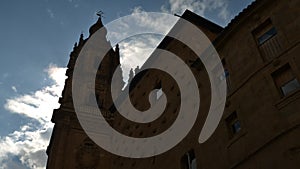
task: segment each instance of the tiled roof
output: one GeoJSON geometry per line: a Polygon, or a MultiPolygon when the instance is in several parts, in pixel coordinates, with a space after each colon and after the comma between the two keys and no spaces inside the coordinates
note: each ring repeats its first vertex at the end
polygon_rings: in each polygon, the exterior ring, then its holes
{"type": "Polygon", "coordinates": [[[232,19],[224,29],[214,41],[213,43],[216,44],[220,42],[223,37],[228,35],[229,32],[233,29],[234,29],[235,25],[236,25],[243,21],[243,19],[247,19],[246,18],[250,13],[254,11],[254,9],[268,1],[269,0],[255,0],[251,3],[245,8],[237,15],[232,19]]]}

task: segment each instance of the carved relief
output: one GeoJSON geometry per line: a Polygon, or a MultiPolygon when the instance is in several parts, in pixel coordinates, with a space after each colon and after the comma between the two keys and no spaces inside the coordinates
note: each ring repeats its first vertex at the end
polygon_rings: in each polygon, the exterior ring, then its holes
{"type": "Polygon", "coordinates": [[[99,163],[100,157],[100,151],[99,147],[91,140],[92,139],[86,138],[79,147],[77,154],[77,168],[80,169],[96,169],[99,163]]]}

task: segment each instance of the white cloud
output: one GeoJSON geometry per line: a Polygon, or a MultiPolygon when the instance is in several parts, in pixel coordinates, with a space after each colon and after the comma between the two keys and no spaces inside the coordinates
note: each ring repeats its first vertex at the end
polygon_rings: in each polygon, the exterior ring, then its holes
{"type": "Polygon", "coordinates": [[[76,1],[72,0],[67,0],[68,2],[72,4],[75,3],[73,6],[74,8],[78,8],[79,6],[79,4],[75,2],[78,2],[79,0],[76,1]]]}
{"type": "Polygon", "coordinates": [[[0,163],[1,169],[9,169],[12,165],[16,167],[22,165],[32,169],[41,169],[45,167],[47,157],[45,152],[46,148],[49,143],[49,139],[52,131],[53,125],[50,121],[53,109],[59,107],[58,100],[64,85],[65,74],[66,68],[60,68],[54,65],[50,65],[46,71],[53,82],[51,85],[43,87],[42,89],[29,94],[17,96],[16,98],[7,99],[4,106],[8,111],[22,115],[32,119],[30,123],[20,126],[20,130],[15,131],[7,136],[0,138],[0,163]],[[11,157],[17,157],[21,162],[21,164],[11,159],[11,157]]]}
{"type": "MultiPolygon", "coordinates": [[[[53,125],[50,121],[53,109],[59,107],[58,98],[61,94],[65,78],[64,74],[66,69],[64,68],[60,68],[51,64],[47,70],[49,77],[53,80],[53,84],[46,86],[40,90],[31,93],[6,100],[5,108],[11,112],[19,114],[35,120],[37,124],[29,123],[23,126],[20,126],[20,130],[14,132],[5,137],[0,138],[0,163],[1,169],[16,168],[21,168],[19,164],[15,163],[10,157],[18,157],[22,164],[30,168],[35,169],[45,168],[46,157],[45,150],[49,142],[49,138],[51,134],[53,125]]],[[[130,38],[121,42],[120,45],[120,52],[124,79],[128,80],[128,74],[130,69],[143,64],[162,39],[158,36],[144,35],[130,38]]],[[[169,6],[161,6],[162,12],[182,14],[187,9],[188,9],[200,15],[205,15],[205,12],[215,10],[219,11],[218,16],[227,21],[231,13],[228,10],[228,0],[169,0],[169,6]]],[[[167,32],[172,28],[175,22],[167,20],[164,18],[157,18],[149,16],[141,7],[137,7],[132,10],[133,16],[135,16],[135,22],[154,32],[158,30],[163,30],[167,32]],[[142,15],[134,15],[138,13],[142,13],[142,15]]],[[[118,27],[122,30],[111,30],[111,38],[121,36],[127,36],[122,34],[124,28],[130,28],[130,23],[123,23],[123,27],[118,27]]],[[[55,17],[54,12],[50,9],[45,10],[51,18],[55,17]]],[[[8,74],[3,74],[3,78],[7,78],[8,74]]],[[[17,90],[13,85],[12,90],[17,90]]],[[[75,3],[74,7],[78,7],[75,3]]]]}
{"type": "Polygon", "coordinates": [[[228,21],[229,23],[229,20],[232,14],[231,13],[229,10],[228,5],[229,7],[229,0],[215,0],[209,1],[211,0],[208,0],[204,1],[207,6],[207,10],[210,11],[219,11],[218,13],[218,17],[222,19],[223,19],[223,21],[227,23],[228,21]]]}
{"type": "Polygon", "coordinates": [[[64,76],[65,69],[63,68],[59,68],[54,65],[50,65],[47,71],[48,74],[50,79],[52,79],[54,84],[50,86],[47,86],[33,93],[19,96],[11,99],[7,99],[6,101],[5,108],[13,113],[16,113],[24,115],[28,117],[36,119],[41,121],[49,121],[51,118],[52,111],[54,105],[55,107],[59,106],[57,99],[61,94],[61,92],[64,82],[65,77],[64,76]]]}
{"type": "Polygon", "coordinates": [[[12,86],[11,89],[15,92],[17,92],[17,88],[14,86],[12,86]]]}
{"type": "MultiPolygon", "coordinates": [[[[0,165],[3,166],[7,165],[6,160],[12,157],[18,157],[22,164],[27,167],[34,169],[40,169],[45,168],[46,161],[47,157],[45,152],[48,142],[48,138],[45,138],[44,135],[49,135],[52,130],[53,125],[44,125],[43,128],[37,128],[31,124],[27,124],[29,125],[22,126],[19,131],[16,131],[3,138],[1,138],[0,143],[1,147],[0,154],[0,165]]],[[[7,169],[4,166],[3,169],[7,169]]],[[[10,162],[13,163],[13,161],[10,162]]]]}
{"type": "Polygon", "coordinates": [[[173,14],[183,14],[183,12],[187,9],[188,9],[198,14],[198,15],[205,16],[206,12],[209,12],[213,11],[218,13],[217,16],[225,22],[228,22],[230,18],[230,12],[228,8],[229,2],[229,0],[169,0],[169,4],[166,6],[162,6],[162,11],[167,12],[169,12],[173,14]]]}
{"type": "Polygon", "coordinates": [[[2,76],[4,79],[8,77],[10,75],[8,73],[4,73],[2,76]]]}
{"type": "Polygon", "coordinates": [[[181,15],[187,9],[188,9],[201,15],[203,15],[206,7],[205,3],[201,2],[203,1],[187,0],[169,0],[169,5],[168,7],[164,6],[161,7],[162,11],[167,12],[169,12],[173,14],[177,14],[181,15]]]}
{"type": "Polygon", "coordinates": [[[146,12],[140,7],[135,7],[132,11],[131,16],[129,17],[122,17],[112,22],[108,25],[106,25],[108,32],[107,36],[109,40],[110,40],[112,44],[118,43],[119,38],[120,39],[124,39],[131,36],[132,35],[142,32],[153,33],[161,32],[166,35],[176,22],[179,19],[175,17],[170,18],[170,17],[166,15],[164,16],[157,13],[150,13],[150,14],[146,12]]]}
{"type": "Polygon", "coordinates": [[[121,62],[121,66],[123,73],[123,81],[127,82],[130,69],[135,68],[142,65],[147,59],[160,42],[163,37],[162,35],[152,34],[158,32],[162,32],[162,34],[167,34],[174,25],[178,19],[173,17],[171,19],[166,15],[165,17],[161,17],[161,15],[155,14],[150,14],[146,12],[140,7],[136,7],[132,10],[132,14],[130,19],[122,19],[117,22],[119,24],[112,24],[107,28],[108,32],[108,39],[113,43],[111,44],[119,43],[120,49],[121,62]],[[137,35],[132,37],[130,36],[139,32],[148,32],[148,34],[137,35]],[[116,39],[124,39],[120,42],[116,39]]]}
{"type": "Polygon", "coordinates": [[[172,27],[173,27],[177,20],[178,19],[172,20],[174,18],[164,17],[165,16],[156,17],[156,15],[150,15],[145,11],[144,11],[142,7],[135,7],[133,10],[132,14],[135,18],[135,22],[136,22],[144,27],[149,30],[163,32],[168,33],[172,27]],[[137,15],[138,14],[140,15],[137,15]]]}
{"type": "Polygon", "coordinates": [[[129,74],[130,69],[132,68],[136,68],[137,66],[141,67],[156,47],[159,41],[161,41],[162,37],[162,36],[145,35],[142,35],[138,36],[132,37],[123,41],[119,44],[120,48],[120,57],[121,67],[123,71],[123,78],[125,82],[127,82],[129,74]]]}
{"type": "Polygon", "coordinates": [[[55,17],[53,11],[50,9],[48,9],[46,10],[48,14],[50,17],[51,18],[53,19],[55,17]]]}
{"type": "MultiPolygon", "coordinates": [[[[129,32],[137,32],[141,29],[145,29],[149,32],[156,32],[159,30],[163,30],[166,34],[173,27],[177,20],[171,20],[161,17],[152,17],[155,15],[150,15],[146,12],[140,7],[135,7],[132,11],[132,15],[134,19],[132,24],[125,21],[120,23],[123,25],[113,26],[108,28],[108,36],[109,40],[113,43],[119,43],[114,39],[121,39],[128,36],[129,32]]],[[[147,35],[148,36],[137,36],[133,38],[129,38],[121,42],[120,45],[121,65],[123,72],[123,79],[126,83],[127,81],[130,69],[135,67],[140,66],[144,63],[162,39],[162,37],[147,35]]],[[[182,14],[187,9],[188,9],[200,15],[204,16],[206,12],[210,11],[219,11],[217,15],[226,22],[227,22],[230,16],[230,13],[228,9],[229,0],[169,0],[169,4],[161,7],[161,11],[166,13],[175,14],[182,14]]]]}

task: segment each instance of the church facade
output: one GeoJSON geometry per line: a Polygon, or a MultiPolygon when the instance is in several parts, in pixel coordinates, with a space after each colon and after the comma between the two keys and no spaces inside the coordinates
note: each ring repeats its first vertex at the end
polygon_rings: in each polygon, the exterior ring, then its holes
{"type": "MultiPolygon", "coordinates": [[[[187,10],[181,17],[189,21],[199,28],[213,43],[220,56],[225,72],[222,80],[226,80],[227,86],[227,99],[223,116],[215,132],[205,143],[199,144],[198,139],[200,131],[205,121],[210,104],[210,85],[207,73],[203,64],[187,46],[171,38],[165,37],[157,48],[170,51],[180,57],[191,69],[196,78],[202,103],[194,126],[185,139],[172,149],[162,154],[148,158],[137,159],[121,157],[110,153],[97,146],[82,130],[75,113],[72,98],[72,74],[75,62],[83,46],[94,33],[103,26],[100,18],[90,29],[90,36],[86,39],[81,36],[70,55],[65,85],[60,102],[61,106],[53,112],[52,120],[55,124],[51,139],[47,151],[48,156],[47,169],[54,169],[131,169],[140,168],[144,169],[161,168],[184,169],[245,169],[254,168],[263,169],[267,168],[278,169],[295,169],[299,167],[300,151],[300,64],[299,32],[300,28],[299,11],[300,2],[296,0],[284,1],[274,0],[255,1],[234,18],[228,26],[223,28],[187,10]]],[[[134,106],[141,110],[149,108],[148,93],[154,89],[162,89],[168,98],[165,112],[156,120],[150,123],[142,124],[135,124],[125,119],[115,110],[110,94],[110,84],[113,72],[120,64],[119,46],[109,51],[99,67],[94,66],[98,69],[95,88],[98,105],[107,122],[118,131],[128,136],[140,138],[147,137],[159,134],[166,130],[177,118],[180,101],[178,97],[180,93],[179,87],[171,77],[156,70],[152,70],[140,72],[129,87],[131,100],[134,106]]],[[[92,108],[87,105],[81,107],[88,112],[94,112],[92,108]]],[[[101,45],[110,45],[104,36],[101,45]]],[[[83,87],[88,88],[88,83],[83,87]]]]}

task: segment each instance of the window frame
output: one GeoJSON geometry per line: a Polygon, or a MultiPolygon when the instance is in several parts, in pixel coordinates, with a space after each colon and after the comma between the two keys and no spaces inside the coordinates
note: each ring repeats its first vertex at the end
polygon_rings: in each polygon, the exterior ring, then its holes
{"type": "Polygon", "coordinates": [[[190,150],[184,154],[181,158],[181,168],[184,169],[197,169],[197,160],[196,155],[194,149],[192,149],[190,150]]]}
{"type": "Polygon", "coordinates": [[[267,19],[252,31],[252,34],[255,39],[256,42],[259,47],[271,39],[278,34],[278,32],[276,28],[273,24],[270,18],[267,19]],[[261,39],[263,40],[260,40],[261,39]]]}
{"type": "Polygon", "coordinates": [[[287,64],[286,64],[282,66],[277,69],[272,73],[271,74],[273,81],[276,87],[278,92],[280,93],[281,97],[285,97],[295,92],[300,90],[300,82],[296,75],[295,74],[293,69],[288,62],[287,64]],[[283,89],[283,87],[288,85],[292,83],[294,81],[298,82],[297,83],[297,87],[293,88],[294,89],[288,90],[286,93],[283,89]],[[280,79],[284,79],[285,80],[280,80],[280,79]],[[289,76],[291,77],[288,77],[289,76]]]}
{"type": "Polygon", "coordinates": [[[238,115],[237,111],[234,111],[228,115],[225,119],[226,124],[229,136],[230,139],[242,132],[243,126],[242,128],[242,123],[238,115]],[[235,128],[235,124],[239,123],[237,124],[239,124],[239,128],[237,129],[235,128]]]}

